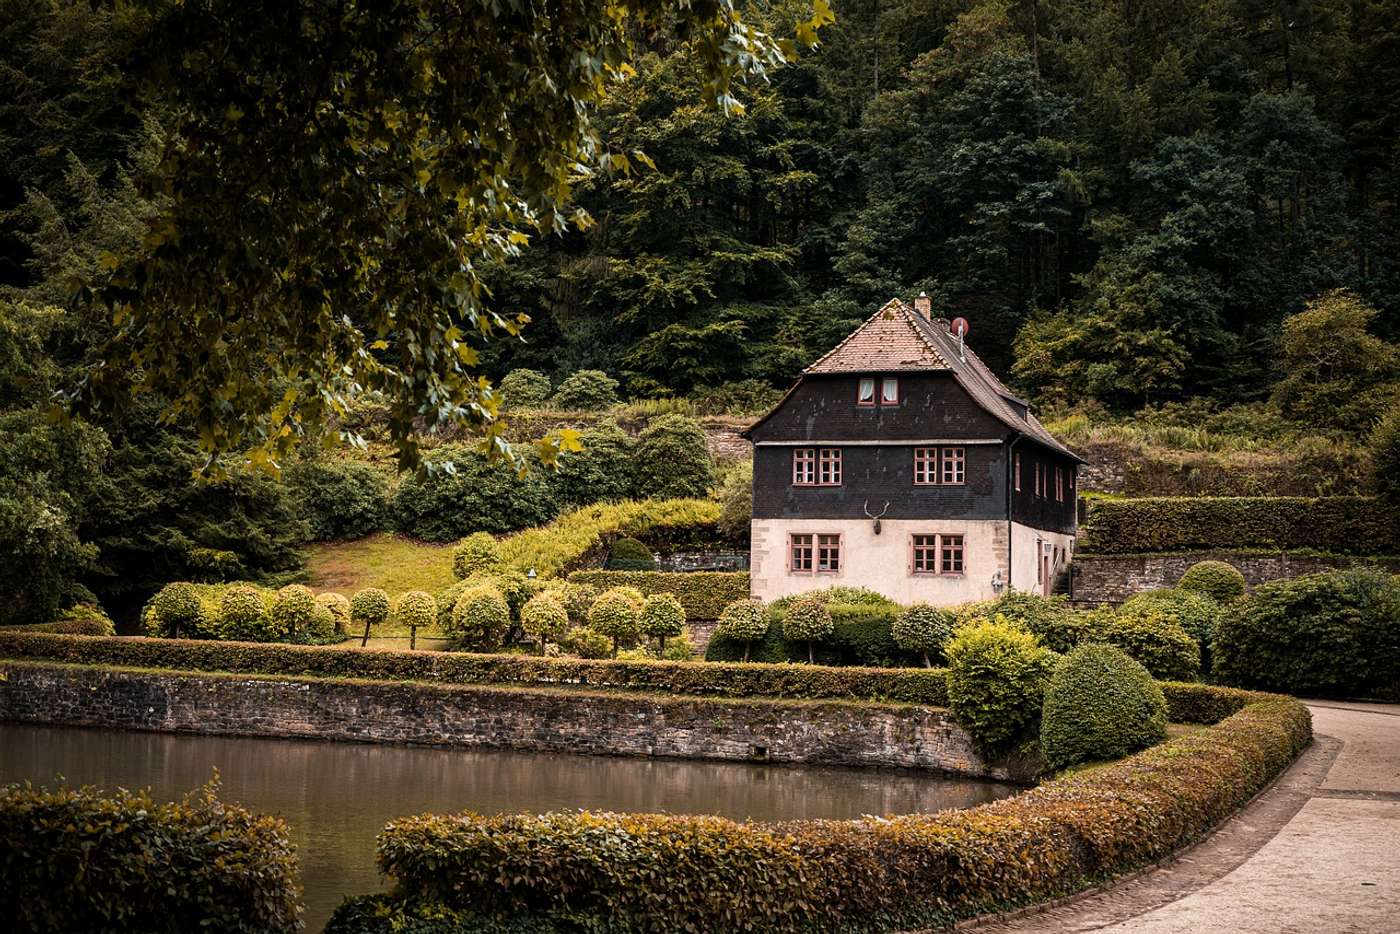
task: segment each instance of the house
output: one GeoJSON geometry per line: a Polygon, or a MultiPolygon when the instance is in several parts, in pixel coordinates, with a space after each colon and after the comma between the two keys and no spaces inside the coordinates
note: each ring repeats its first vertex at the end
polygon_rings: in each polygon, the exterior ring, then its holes
{"type": "Polygon", "coordinates": [[[993,598],[1007,588],[1048,594],[1057,576],[1069,570],[1076,527],[1076,470],[1083,461],[1048,432],[1023,401],[998,380],[944,318],[933,318],[930,298],[920,294],[913,306],[894,298],[803,373],[775,408],[743,433],[754,445],[751,575],[753,595],[766,600],[836,585],[866,586],[904,604],[922,601],[943,605],[993,598]]]}

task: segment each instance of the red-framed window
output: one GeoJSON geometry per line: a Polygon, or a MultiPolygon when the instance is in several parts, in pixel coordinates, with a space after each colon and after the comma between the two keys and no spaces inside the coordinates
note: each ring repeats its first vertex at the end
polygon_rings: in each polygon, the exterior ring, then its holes
{"type": "Polygon", "coordinates": [[[1014,487],[1017,492],[1021,491],[1021,455],[1017,452],[1014,456],[1014,487]]]}
{"type": "Polygon", "coordinates": [[[882,378],[881,383],[880,405],[897,405],[899,401],[899,391],[898,378],[887,376],[882,378]]]}
{"type": "Polygon", "coordinates": [[[960,485],[965,483],[965,449],[961,447],[943,447],[941,451],[941,461],[940,482],[945,485],[960,485]]]}
{"type": "Polygon", "coordinates": [[[938,483],[938,448],[934,447],[914,448],[914,464],[913,481],[915,485],[933,485],[938,483]]]}
{"type": "Polygon", "coordinates": [[[893,376],[883,377],[862,377],[858,379],[857,400],[858,406],[867,407],[873,407],[877,405],[898,405],[900,399],[898,378],[893,376]]]}
{"type": "Polygon", "coordinates": [[[842,551],[842,536],[838,533],[790,533],[789,538],[789,570],[795,573],[838,573],[841,567],[842,551]]]}
{"type": "Polygon", "coordinates": [[[842,453],[840,448],[794,448],[793,454],[792,482],[794,486],[839,486],[842,482],[842,453]]]}
{"type": "Polygon", "coordinates": [[[872,377],[863,377],[858,380],[858,388],[857,405],[872,407],[876,405],[876,380],[872,377]]]}
{"type": "Polygon", "coordinates": [[[960,575],[964,573],[964,537],[961,533],[955,534],[918,533],[911,536],[911,572],[916,575],[960,575]]]}
{"type": "Polygon", "coordinates": [[[1056,500],[1060,502],[1064,502],[1064,476],[1062,467],[1056,465],[1055,470],[1055,478],[1056,500]]]}

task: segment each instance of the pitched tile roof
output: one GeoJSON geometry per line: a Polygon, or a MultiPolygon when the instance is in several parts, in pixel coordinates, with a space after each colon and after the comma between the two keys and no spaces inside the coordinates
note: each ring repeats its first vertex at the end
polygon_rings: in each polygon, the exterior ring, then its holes
{"type": "MultiPolygon", "coordinates": [[[[1011,429],[1051,449],[1082,462],[1081,458],[1058,441],[1037,419],[1026,402],[1010,391],[973,351],[948,331],[946,322],[935,323],[896,297],[890,300],[834,348],[806,369],[804,375],[922,371],[950,371],[960,384],[981,407],[1011,429]]],[[[766,414],[749,431],[766,419],[766,414]]]]}

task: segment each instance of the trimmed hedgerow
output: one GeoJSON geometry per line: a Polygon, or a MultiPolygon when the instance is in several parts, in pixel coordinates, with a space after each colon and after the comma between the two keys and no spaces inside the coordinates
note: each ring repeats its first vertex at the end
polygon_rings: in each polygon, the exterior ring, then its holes
{"type": "Polygon", "coordinates": [[[601,590],[617,586],[633,586],[644,594],[671,593],[679,600],[689,620],[717,620],[726,605],[736,600],[746,599],[750,591],[750,576],[748,572],[682,572],[589,570],[572,572],[568,577],[569,582],[590,585],[601,590]]]}
{"type": "Polygon", "coordinates": [[[295,853],[282,818],[261,816],[217,799],[214,784],[177,802],[156,802],[145,792],[118,791],[108,794],[90,787],[49,789],[14,784],[0,789],[0,913],[15,930],[38,932],[96,931],[115,932],[204,932],[232,934],[299,931],[301,924],[295,853]]]}
{"type": "Polygon", "coordinates": [[[1400,552],[1400,514],[1375,497],[1164,497],[1093,501],[1078,550],[1086,554],[1118,554],[1257,547],[1310,549],[1348,554],[1392,554],[1400,552]]]}
{"type": "Polygon", "coordinates": [[[962,918],[1061,896],[1153,863],[1188,845],[1239,808],[1293,760],[1311,738],[1308,711],[1292,699],[1223,693],[1218,702],[1238,711],[1211,728],[1183,735],[1111,765],[1055,780],[1016,796],[972,809],[862,820],[741,823],[713,817],[568,812],[539,815],[422,815],[391,821],[379,839],[379,863],[403,898],[442,902],[450,909],[513,917],[548,912],[626,930],[743,930],[760,918],[765,931],[841,930],[850,932],[946,926],[962,918]],[[656,879],[685,880],[684,885],[656,885],[656,879]]]}
{"type": "Polygon", "coordinates": [[[1112,645],[1090,644],[1075,648],[1057,664],[1046,689],[1040,733],[1042,751],[1050,766],[1060,768],[1085,761],[1115,759],[1161,741],[1166,736],[1167,704],[1162,692],[1143,666],[1112,645]]]}
{"type": "Polygon", "coordinates": [[[959,723],[982,745],[991,749],[1005,748],[1037,727],[1046,684],[1053,666],[1054,654],[1040,645],[1034,636],[1004,620],[998,619],[970,623],[956,630],[946,646],[949,705],[959,723]]]}
{"type": "Polygon", "coordinates": [[[72,637],[0,630],[0,658],[182,670],[394,680],[455,684],[571,685],[586,688],[614,688],[647,692],[707,696],[883,700],[945,707],[947,698],[944,669],[895,669],[781,664],[590,660],[514,655],[422,651],[356,650],[294,645],[157,639],[72,637]]]}
{"type": "Polygon", "coordinates": [[[1317,574],[1263,584],[1225,610],[1218,626],[1215,643],[1215,675],[1224,683],[1304,694],[1339,696],[1373,695],[1400,698],[1400,579],[1375,569],[1354,569],[1317,574]]]}
{"type": "Polygon", "coordinates": [[[1193,564],[1183,575],[1178,584],[1179,589],[1187,591],[1197,592],[1209,597],[1222,606],[1244,595],[1247,590],[1247,583],[1242,573],[1228,562],[1208,560],[1193,564]]]}

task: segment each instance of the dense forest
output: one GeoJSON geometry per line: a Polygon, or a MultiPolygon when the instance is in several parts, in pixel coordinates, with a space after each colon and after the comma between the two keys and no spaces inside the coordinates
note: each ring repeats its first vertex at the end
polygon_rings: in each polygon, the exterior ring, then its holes
{"type": "MultiPolygon", "coordinates": [[[[1021,0],[839,0],[815,47],[733,90],[741,114],[705,104],[706,57],[660,30],[638,33],[634,75],[612,85],[596,118],[614,170],[584,177],[574,195],[592,221],[512,239],[484,268],[493,306],[505,320],[530,317],[519,338],[486,343],[479,362],[492,379],[526,367],[559,379],[585,368],[609,372],[632,400],[728,391],[731,398],[764,398],[888,299],[928,291],[940,313],[969,318],[974,346],[1011,383],[1047,408],[1128,411],[1184,400],[1212,409],[1272,398],[1296,421],[1359,434],[1393,401],[1400,371],[1400,0],[1021,0]]],[[[130,68],[151,68],[147,30],[159,4],[0,0],[0,549],[8,555],[0,586],[14,618],[39,618],[91,587],[109,605],[130,607],[166,579],[250,577],[295,568],[307,530],[276,481],[260,472],[208,470],[220,445],[158,390],[102,416],[55,421],[50,401],[91,377],[117,324],[101,305],[74,299],[123,250],[166,237],[166,204],[178,187],[150,183],[178,117],[174,96],[143,96],[130,68]]],[[[803,33],[811,2],[752,4],[745,14],[779,34],[803,33]]],[[[229,383],[189,372],[190,393],[208,407],[226,401],[229,383]]],[[[224,364],[245,392],[277,402],[281,384],[224,364]]],[[[215,278],[223,267],[191,256],[184,279],[215,278]]],[[[148,367],[183,350],[168,340],[144,351],[148,367]]],[[[254,175],[319,171],[310,164],[254,166],[254,175]]],[[[309,337],[288,324],[287,345],[314,356],[309,337]]],[[[349,323],[370,319],[364,308],[334,308],[349,323]]],[[[255,349],[264,335],[251,325],[242,332],[255,349]]]]}

